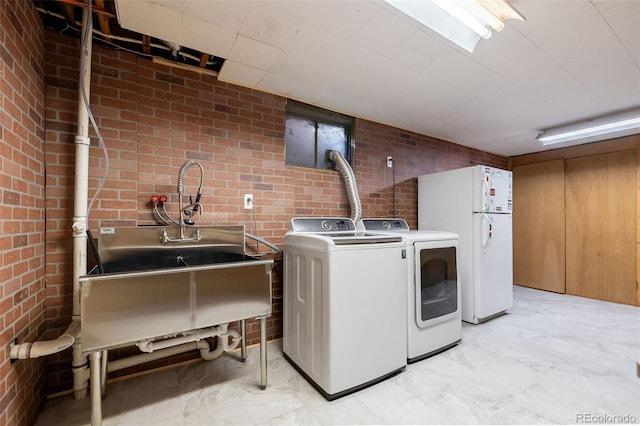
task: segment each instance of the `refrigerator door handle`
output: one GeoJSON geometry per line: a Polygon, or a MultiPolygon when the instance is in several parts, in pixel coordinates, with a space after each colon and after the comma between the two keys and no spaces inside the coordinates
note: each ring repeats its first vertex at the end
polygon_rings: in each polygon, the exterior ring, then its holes
{"type": "Polygon", "coordinates": [[[491,232],[489,216],[487,214],[483,214],[482,225],[482,248],[486,248],[491,232]]]}
{"type": "Polygon", "coordinates": [[[483,205],[482,210],[484,211],[488,211],[489,209],[490,201],[489,203],[490,197],[490,187],[489,182],[486,178],[483,181],[483,192],[482,203],[483,205]]]}

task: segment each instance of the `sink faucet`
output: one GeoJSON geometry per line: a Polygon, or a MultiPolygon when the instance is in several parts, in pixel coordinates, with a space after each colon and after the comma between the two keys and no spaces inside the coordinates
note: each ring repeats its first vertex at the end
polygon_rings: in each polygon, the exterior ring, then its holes
{"type": "Polygon", "coordinates": [[[204,175],[204,170],[201,164],[192,159],[185,162],[181,167],[178,176],[178,191],[180,226],[182,229],[186,225],[194,225],[194,215],[199,212],[202,213],[202,206],[200,202],[203,187],[204,175]],[[187,169],[192,166],[197,166],[200,170],[200,182],[197,194],[196,195],[195,202],[190,195],[190,204],[183,208],[182,205],[182,199],[184,192],[184,180],[187,169]]]}
{"type": "Polygon", "coordinates": [[[156,217],[167,225],[177,225],[179,228],[179,237],[170,237],[167,232],[167,228],[163,229],[160,239],[163,245],[169,242],[184,241],[199,241],[201,237],[200,232],[197,227],[191,236],[185,236],[185,226],[195,226],[194,216],[198,213],[202,214],[203,208],[200,201],[201,199],[204,179],[204,170],[201,164],[195,160],[191,159],[186,161],[181,167],[178,174],[178,183],[177,187],[178,197],[178,220],[174,220],[164,207],[168,197],[153,195],[151,199],[156,217]],[[187,170],[193,166],[197,166],[200,171],[200,180],[195,199],[189,194],[189,205],[183,207],[184,181],[187,170]],[[161,214],[158,208],[158,204],[162,204],[162,210],[165,214],[161,214]]]}
{"type": "Polygon", "coordinates": [[[191,241],[200,241],[201,237],[200,230],[196,228],[192,236],[188,237],[184,235],[184,227],[180,227],[180,237],[176,238],[169,237],[166,228],[163,228],[160,238],[161,244],[165,245],[170,242],[191,241]]]}
{"type": "Polygon", "coordinates": [[[169,242],[182,241],[199,241],[201,237],[200,232],[197,227],[191,236],[185,236],[185,228],[187,225],[191,226],[195,225],[194,216],[198,213],[202,213],[202,206],[200,202],[202,194],[204,175],[204,170],[201,164],[194,160],[187,160],[181,167],[178,174],[178,198],[179,220],[175,221],[167,214],[169,221],[168,221],[158,213],[156,202],[152,197],[154,204],[154,210],[168,226],[170,221],[179,226],[180,237],[176,238],[169,237],[166,228],[162,231],[160,239],[163,245],[169,242]],[[197,166],[200,170],[200,182],[195,200],[190,196],[190,204],[183,208],[184,183],[185,174],[190,166],[197,166]]]}

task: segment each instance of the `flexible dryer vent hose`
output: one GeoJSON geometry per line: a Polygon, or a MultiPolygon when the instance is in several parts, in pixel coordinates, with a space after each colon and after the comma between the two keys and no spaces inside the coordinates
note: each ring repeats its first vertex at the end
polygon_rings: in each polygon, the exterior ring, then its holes
{"type": "Polygon", "coordinates": [[[352,169],[347,161],[344,157],[341,152],[333,150],[329,152],[329,159],[335,163],[342,175],[344,181],[351,207],[351,218],[357,225],[362,216],[361,202],[359,197],[354,174],[352,169]]]}

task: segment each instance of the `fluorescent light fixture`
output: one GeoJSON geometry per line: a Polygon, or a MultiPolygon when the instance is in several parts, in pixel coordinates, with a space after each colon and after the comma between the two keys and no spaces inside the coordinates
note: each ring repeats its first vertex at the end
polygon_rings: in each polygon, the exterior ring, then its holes
{"type": "MultiPolygon", "coordinates": [[[[476,33],[481,37],[485,39],[491,38],[492,30],[486,26],[483,22],[476,18],[476,14],[469,9],[466,9],[462,4],[455,1],[447,0],[431,0],[434,4],[455,18],[460,22],[476,33]]],[[[473,6],[471,2],[468,6],[473,6]]]]}
{"type": "Polygon", "coordinates": [[[470,52],[474,50],[481,38],[489,39],[494,31],[501,31],[504,27],[504,22],[509,19],[525,20],[523,16],[516,11],[504,0],[384,0],[389,4],[434,31],[470,52]]]}
{"type": "Polygon", "coordinates": [[[544,146],[548,145],[577,140],[585,139],[583,143],[593,141],[599,137],[609,135],[612,137],[617,137],[631,134],[640,133],[640,110],[632,110],[624,113],[586,121],[582,123],[578,123],[567,126],[545,130],[536,137],[544,146]]]}

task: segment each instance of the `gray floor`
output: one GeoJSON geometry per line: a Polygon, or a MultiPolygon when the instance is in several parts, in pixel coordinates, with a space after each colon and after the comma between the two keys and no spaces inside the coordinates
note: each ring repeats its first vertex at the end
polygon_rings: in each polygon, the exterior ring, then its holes
{"type": "MultiPolygon", "coordinates": [[[[640,308],[516,287],[514,305],[508,314],[476,326],[464,324],[461,344],[441,354],[408,366],[404,372],[382,383],[332,402],[327,402],[282,358],[281,341],[270,343],[268,353],[269,386],[264,392],[259,389],[258,348],[250,348],[247,364],[237,361],[238,353],[232,353],[210,362],[200,362],[111,384],[103,404],[103,425],[193,425],[238,424],[242,425],[285,424],[331,425],[342,424],[555,424],[618,422],[640,423],[640,383],[636,364],[640,359],[640,308]]],[[[49,400],[36,425],[90,425],[90,399],[75,401],[70,396],[49,400]]]]}

